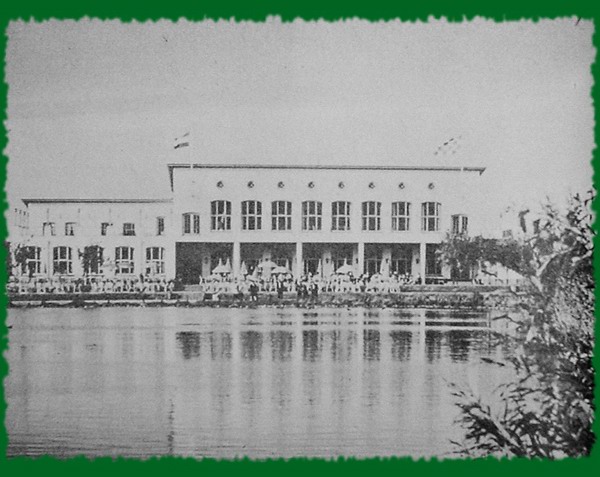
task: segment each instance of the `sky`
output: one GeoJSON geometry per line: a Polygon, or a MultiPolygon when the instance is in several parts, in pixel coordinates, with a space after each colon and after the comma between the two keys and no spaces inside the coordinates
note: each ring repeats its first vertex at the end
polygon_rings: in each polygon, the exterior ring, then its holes
{"type": "Polygon", "coordinates": [[[8,86],[8,166],[7,195],[13,207],[22,198],[162,198],[170,195],[166,163],[175,162],[221,163],[484,166],[482,197],[475,198],[493,215],[512,205],[539,203],[547,196],[559,202],[571,193],[591,189],[594,112],[591,97],[594,23],[573,18],[498,23],[481,19],[459,23],[434,20],[413,23],[352,20],[332,23],[296,21],[287,24],[274,17],[265,23],[219,21],[127,23],[95,20],[28,22],[10,22],[7,32],[6,79],[8,86]],[[190,147],[174,150],[174,139],[189,132],[190,147]]]}

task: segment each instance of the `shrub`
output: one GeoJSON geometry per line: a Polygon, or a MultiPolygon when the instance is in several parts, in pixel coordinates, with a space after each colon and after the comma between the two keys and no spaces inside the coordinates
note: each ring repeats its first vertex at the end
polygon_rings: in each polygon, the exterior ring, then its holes
{"type": "Polygon", "coordinates": [[[529,294],[521,298],[521,305],[530,319],[520,323],[516,336],[497,336],[499,343],[510,344],[515,353],[504,362],[493,362],[499,366],[512,366],[515,379],[498,387],[493,398],[494,404],[487,403],[470,391],[452,385],[457,404],[461,411],[458,421],[466,430],[464,441],[455,443],[460,454],[475,456],[497,455],[555,458],[589,455],[595,439],[592,431],[594,376],[592,362],[594,335],[593,331],[594,289],[592,262],[592,216],[590,209],[593,198],[591,193],[585,199],[577,195],[571,199],[567,213],[562,215],[550,204],[544,207],[543,217],[536,221],[533,233],[520,240],[460,239],[459,247],[454,247],[452,239],[447,240],[443,248],[446,257],[455,260],[462,255],[473,261],[484,260],[511,268],[526,277],[531,285],[529,294]]]}

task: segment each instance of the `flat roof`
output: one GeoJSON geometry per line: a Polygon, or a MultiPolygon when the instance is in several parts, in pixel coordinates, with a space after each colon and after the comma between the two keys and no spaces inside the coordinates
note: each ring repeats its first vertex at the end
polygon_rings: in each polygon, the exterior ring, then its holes
{"type": "Polygon", "coordinates": [[[64,199],[56,198],[30,198],[21,200],[26,205],[32,204],[68,203],[72,204],[77,203],[128,203],[126,204],[135,203],[168,203],[172,202],[172,199],[92,199],[62,198],[64,199]]]}
{"type": "Polygon", "coordinates": [[[173,191],[173,169],[177,168],[194,169],[274,169],[297,170],[349,170],[394,171],[442,171],[465,172],[477,172],[481,175],[486,169],[485,167],[461,166],[424,166],[380,165],[365,165],[361,166],[353,165],[301,165],[297,164],[293,165],[289,164],[283,165],[257,164],[211,164],[189,163],[169,163],[168,166],[171,189],[173,191]]]}

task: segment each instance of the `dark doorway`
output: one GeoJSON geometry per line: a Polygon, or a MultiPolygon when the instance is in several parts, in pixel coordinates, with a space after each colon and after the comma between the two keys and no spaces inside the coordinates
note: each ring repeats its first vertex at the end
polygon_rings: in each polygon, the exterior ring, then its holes
{"type": "Polygon", "coordinates": [[[201,255],[202,245],[198,243],[177,242],[176,245],[176,276],[185,284],[198,284],[200,276],[202,272],[202,264],[201,255]]]}

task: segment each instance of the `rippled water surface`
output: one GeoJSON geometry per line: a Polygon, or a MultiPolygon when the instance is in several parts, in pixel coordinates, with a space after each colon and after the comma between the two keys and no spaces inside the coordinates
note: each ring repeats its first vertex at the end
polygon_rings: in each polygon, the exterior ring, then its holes
{"type": "Polygon", "coordinates": [[[9,310],[9,375],[5,382],[10,455],[120,455],[142,457],[165,455],[231,457],[245,455],[255,457],[328,456],[447,456],[453,449],[450,439],[461,439],[461,430],[452,422],[458,414],[447,384],[449,380],[485,393],[500,382],[499,369],[482,362],[480,358],[500,353],[490,347],[486,315],[415,310],[259,309],[103,308],[95,309],[49,309],[9,310]]]}

